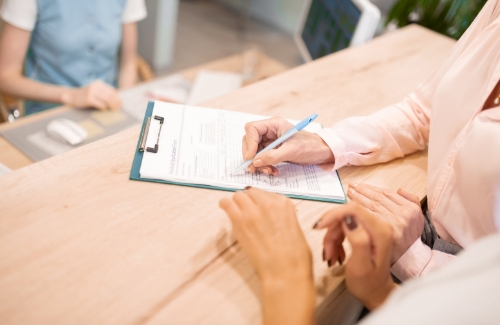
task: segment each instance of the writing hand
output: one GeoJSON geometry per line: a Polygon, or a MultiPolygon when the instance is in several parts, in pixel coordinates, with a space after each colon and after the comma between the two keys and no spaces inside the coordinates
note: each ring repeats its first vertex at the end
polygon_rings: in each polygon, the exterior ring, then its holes
{"type": "MultiPolygon", "coordinates": [[[[330,162],[334,162],[334,156],[327,144],[316,134],[308,132],[303,130],[297,133],[278,147],[261,154],[257,157],[249,167],[249,171],[253,173],[257,170],[261,171],[267,174],[278,175],[278,169],[272,166],[284,161],[302,165],[320,164],[330,162]]],[[[243,159],[247,160],[252,158],[261,150],[288,131],[293,125],[285,119],[281,117],[274,117],[269,119],[247,123],[245,126],[245,135],[242,140],[242,149],[243,159]]]]}

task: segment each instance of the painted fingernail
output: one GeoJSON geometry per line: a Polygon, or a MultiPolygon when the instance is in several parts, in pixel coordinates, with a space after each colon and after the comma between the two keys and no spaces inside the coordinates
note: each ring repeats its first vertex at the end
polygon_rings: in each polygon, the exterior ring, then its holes
{"type": "Polygon", "coordinates": [[[321,225],[322,221],[321,219],[319,220],[313,225],[313,229],[316,229],[321,225]]]}
{"type": "Polygon", "coordinates": [[[340,257],[339,256],[338,261],[339,265],[342,265],[342,261],[340,257]]]}
{"type": "Polygon", "coordinates": [[[244,189],[244,190],[248,190],[252,188],[251,186],[246,186],[244,189]]]}
{"type": "Polygon", "coordinates": [[[349,230],[353,230],[357,228],[357,224],[353,216],[349,215],[346,215],[345,218],[344,222],[345,222],[349,230]]]}
{"type": "Polygon", "coordinates": [[[325,255],[325,251],[323,248],[323,256],[322,254],[323,258],[323,261],[327,260],[326,259],[325,255]]]}
{"type": "Polygon", "coordinates": [[[328,263],[328,267],[331,267],[332,265],[331,260],[328,260],[327,265],[328,263]]]}
{"type": "Polygon", "coordinates": [[[354,188],[358,186],[358,184],[356,183],[350,183],[350,186],[354,188]]]}
{"type": "Polygon", "coordinates": [[[254,160],[252,164],[256,167],[262,166],[263,165],[263,161],[261,159],[258,159],[254,160]]]}

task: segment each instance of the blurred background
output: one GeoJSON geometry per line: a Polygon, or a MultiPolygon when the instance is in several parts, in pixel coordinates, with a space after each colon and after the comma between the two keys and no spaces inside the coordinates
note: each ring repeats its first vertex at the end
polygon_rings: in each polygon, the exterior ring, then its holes
{"type": "MultiPolygon", "coordinates": [[[[30,102],[5,90],[17,91],[25,86],[8,87],[10,82],[3,81],[0,88],[0,144],[19,154],[11,168],[20,168],[30,163],[60,154],[142,123],[148,101],[159,100],[182,104],[197,105],[250,84],[346,48],[366,43],[379,36],[410,24],[418,24],[454,39],[459,39],[487,0],[224,0],[143,0],[137,1],[142,7],[146,5],[147,17],[137,21],[137,59],[135,64],[137,79],[125,88],[111,80],[105,81],[113,90],[120,106],[111,111],[100,111],[71,104],[61,107],[61,101],[41,110],[29,112],[26,108],[30,102]]],[[[47,83],[69,87],[81,92],[99,77],[100,69],[92,60],[84,59],[87,71],[94,71],[77,74],[78,82],[73,84],[52,82],[47,83]]],[[[11,7],[21,12],[25,11],[21,0],[0,0],[0,8],[9,1],[11,7]]],[[[93,45],[80,45],[82,55],[95,55],[93,45]]],[[[81,26],[86,26],[94,18],[85,18],[81,26]]],[[[88,8],[90,16],[96,14],[94,8],[88,8]]],[[[93,33],[90,24],[85,33],[93,33]]],[[[0,33],[5,25],[0,19],[0,33]]],[[[75,2],[80,8],[86,4],[75,2]]],[[[66,70],[71,71],[72,66],[66,66],[66,70]]]]}

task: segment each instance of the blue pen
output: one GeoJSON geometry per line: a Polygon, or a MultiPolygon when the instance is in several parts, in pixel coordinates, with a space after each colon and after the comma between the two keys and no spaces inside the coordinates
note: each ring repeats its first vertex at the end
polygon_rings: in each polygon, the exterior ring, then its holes
{"type": "Polygon", "coordinates": [[[303,129],[308,126],[311,122],[317,118],[318,114],[313,114],[297,124],[280,137],[259,152],[251,159],[246,161],[235,169],[231,175],[233,175],[250,166],[255,158],[260,154],[267,151],[271,150],[275,148],[291,137],[295,134],[303,129]]]}

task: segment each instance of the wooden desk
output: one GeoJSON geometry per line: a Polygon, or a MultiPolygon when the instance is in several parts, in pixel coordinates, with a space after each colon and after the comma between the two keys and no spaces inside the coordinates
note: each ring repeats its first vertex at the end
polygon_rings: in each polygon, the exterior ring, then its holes
{"type": "MultiPolygon", "coordinates": [[[[202,69],[240,73],[243,66],[244,54],[238,54],[186,69],[179,73],[183,75],[188,79],[193,81],[198,71],[202,69]]],[[[288,67],[268,56],[255,50],[255,55],[257,59],[254,72],[254,77],[244,83],[245,86],[286,71],[288,67]]],[[[14,170],[30,165],[33,161],[0,135],[0,163],[2,163],[11,169],[14,170]]],[[[66,110],[71,109],[66,107],[60,107],[30,116],[24,117],[14,123],[0,123],[0,131],[4,131],[34,122],[47,117],[57,115],[66,110]]],[[[162,82],[160,78],[149,83],[162,82]]]]}
{"type": "MultiPolygon", "coordinates": [[[[230,222],[218,206],[218,202],[227,192],[133,181],[128,179],[139,131],[135,128],[53,158],[32,165],[2,177],[0,183],[0,321],[4,324],[56,324],[60,323],[99,324],[258,324],[261,318],[259,280],[232,236],[230,222]]],[[[210,102],[206,106],[259,114],[280,115],[298,119],[314,112],[320,113],[319,121],[327,126],[349,115],[367,114],[397,101],[428,77],[444,58],[453,44],[452,40],[416,26],[412,26],[377,39],[367,45],[347,50],[275,76],[210,102]]],[[[315,281],[318,289],[318,320],[320,324],[351,323],[360,305],[346,292],[342,267],[328,268],[321,258],[323,232],[312,231],[311,227],[320,215],[334,205],[310,201],[294,200],[300,223],[313,252],[315,281]]],[[[423,197],[426,183],[426,153],[420,153],[388,163],[364,168],[344,168],[339,172],[345,185],[350,181],[365,182],[388,188],[402,187],[423,197]]]]}

